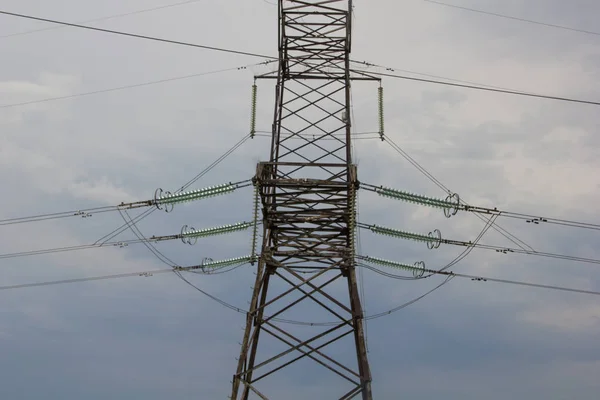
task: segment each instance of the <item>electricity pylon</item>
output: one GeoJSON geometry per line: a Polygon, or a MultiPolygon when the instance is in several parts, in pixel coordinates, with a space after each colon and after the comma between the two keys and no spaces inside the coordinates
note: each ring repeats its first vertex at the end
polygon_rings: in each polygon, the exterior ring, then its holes
{"type": "Polygon", "coordinates": [[[375,80],[365,76],[351,76],[350,66],[352,0],[279,0],[279,67],[277,73],[264,74],[255,78],[276,79],[275,109],[269,162],[258,163],[254,181],[262,203],[263,242],[237,370],[233,378],[232,399],[287,397],[280,387],[287,381],[295,381],[308,388],[307,380],[322,376],[319,365],[332,373],[331,387],[339,391],[335,399],[350,399],[362,394],[362,399],[371,399],[371,375],[367,357],[362,311],[355,272],[355,246],[357,171],[352,161],[350,111],[350,82],[355,79],[375,80]],[[292,368],[308,360],[312,363],[308,367],[292,368]]]}

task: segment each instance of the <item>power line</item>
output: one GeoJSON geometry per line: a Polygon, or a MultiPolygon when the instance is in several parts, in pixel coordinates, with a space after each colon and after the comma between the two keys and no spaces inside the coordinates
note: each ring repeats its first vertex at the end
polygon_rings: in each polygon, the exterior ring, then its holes
{"type": "MultiPolygon", "coordinates": [[[[447,210],[451,209],[484,215],[512,218],[525,221],[533,225],[553,224],[563,226],[593,230],[600,230],[600,224],[548,217],[544,217],[538,215],[521,213],[498,209],[497,207],[492,208],[468,205],[459,198],[459,202],[449,201],[447,197],[446,200],[420,195],[414,195],[404,191],[398,191],[391,189],[391,191],[398,193],[399,197],[395,197],[398,199],[423,205],[436,207],[440,205],[447,210]]],[[[382,195],[383,186],[377,186],[363,182],[361,182],[361,189],[367,190],[382,195]]]]}
{"type": "Polygon", "coordinates": [[[459,206],[462,210],[474,213],[489,215],[496,215],[504,217],[522,220],[534,225],[551,224],[583,229],[596,230],[600,230],[600,224],[563,219],[547,217],[543,217],[531,214],[520,213],[504,210],[500,210],[496,208],[493,209],[484,207],[472,206],[466,204],[459,206]]]}
{"type": "MultiPolygon", "coordinates": [[[[473,246],[468,247],[451,261],[442,267],[437,270],[440,271],[444,271],[453,266],[457,264],[469,255],[475,247],[473,246]]],[[[491,216],[482,230],[472,243],[477,244],[483,237],[493,224],[497,216],[491,216]]],[[[398,276],[391,274],[395,279],[412,280],[419,280],[427,278],[435,274],[430,274],[422,276],[414,277],[408,277],[398,276]]],[[[378,270],[375,271],[383,275],[388,274],[378,270]]],[[[362,266],[369,268],[369,266],[365,264],[361,265],[362,266]]],[[[358,258],[362,258],[359,255],[358,258]]]]}
{"type": "Polygon", "coordinates": [[[179,265],[173,261],[161,252],[153,245],[152,245],[139,229],[137,225],[129,215],[129,213],[124,209],[125,216],[121,210],[118,210],[120,215],[131,231],[146,248],[160,261],[166,265],[170,266],[179,265]],[[128,217],[126,219],[125,214],[128,217]]]}
{"type": "Polygon", "coordinates": [[[506,254],[510,253],[536,256],[578,262],[594,264],[600,264],[600,259],[580,257],[554,253],[534,251],[523,249],[510,248],[499,246],[482,244],[474,242],[469,242],[447,239],[440,237],[429,236],[416,234],[378,226],[379,225],[368,225],[361,222],[356,225],[360,228],[373,231],[373,232],[390,236],[402,239],[419,241],[427,243],[434,246],[429,248],[437,248],[441,244],[445,244],[470,248],[476,248],[489,250],[493,250],[499,253],[506,254]]]}
{"type": "MultiPolygon", "coordinates": [[[[453,277],[449,277],[432,289],[420,296],[386,311],[371,315],[366,316],[362,319],[369,320],[376,319],[388,315],[405,308],[419,301],[440,288],[450,281],[453,277]]],[[[249,311],[242,309],[224,301],[198,287],[185,278],[177,271],[175,271],[178,277],[191,287],[225,307],[233,311],[243,314],[248,314],[249,311]]],[[[333,326],[339,324],[341,321],[314,322],[293,320],[278,318],[272,318],[265,315],[265,318],[282,323],[293,324],[291,325],[314,326],[333,326]]]]}
{"type": "MultiPolygon", "coordinates": [[[[188,242],[183,239],[194,237],[198,238],[193,229],[187,233],[183,230],[177,234],[154,236],[146,238],[136,225],[131,222],[131,218],[125,210],[119,210],[120,213],[124,211],[127,216],[121,215],[126,223],[126,227],[132,230],[137,239],[132,239],[119,241],[98,243],[98,242],[88,244],[42,249],[0,254],[0,259],[24,257],[38,255],[58,253],[100,248],[117,247],[122,248],[127,247],[131,244],[136,244],[143,243],[156,256],[163,262],[169,266],[178,265],[164,255],[151,244],[155,243],[180,239],[189,244],[195,244],[195,242],[188,242]]],[[[227,230],[230,225],[209,228],[216,234],[235,232],[236,230],[231,231],[227,230]]],[[[240,223],[235,226],[241,226],[240,230],[246,229],[248,223],[240,223]]],[[[213,235],[208,233],[202,237],[213,235]]]]}
{"type": "MultiPolygon", "coordinates": [[[[250,134],[246,134],[242,139],[235,144],[223,154],[220,156],[207,167],[176,191],[175,193],[183,191],[200,179],[218,165],[247,141],[251,137],[250,134]]],[[[97,240],[94,244],[102,243],[103,244],[115,237],[124,231],[128,229],[128,224],[123,224],[97,240]]],[[[151,208],[136,216],[130,221],[137,223],[145,218],[157,210],[156,208],[151,208]]]]}
{"type": "Polygon", "coordinates": [[[100,28],[79,24],[27,15],[0,10],[0,14],[33,20],[57,24],[84,29],[130,37],[141,39],[178,45],[216,51],[262,58],[271,59],[278,59],[277,57],[269,56],[256,53],[224,48],[193,43],[173,40],[138,34],[100,28]]]}
{"type": "Polygon", "coordinates": [[[209,272],[199,272],[198,270],[199,266],[183,267],[153,270],[127,273],[115,274],[99,276],[49,281],[34,283],[19,284],[0,286],[0,291],[5,290],[19,289],[37,287],[58,285],[74,283],[80,283],[92,281],[107,280],[138,276],[145,277],[149,277],[158,274],[173,272],[186,271],[202,275],[213,275],[220,274],[234,270],[245,264],[241,264],[221,272],[218,271],[228,267],[218,267],[209,272]]]}
{"type": "MultiPolygon", "coordinates": [[[[117,247],[122,248],[134,244],[142,243],[162,262],[170,266],[178,265],[163,254],[151,244],[155,243],[180,239],[189,244],[195,244],[195,242],[188,242],[183,239],[190,238],[195,238],[209,236],[216,234],[235,232],[236,230],[231,231],[226,229],[231,226],[209,228],[214,233],[207,233],[200,236],[195,234],[196,230],[192,230],[185,233],[183,229],[181,233],[168,235],[154,236],[146,238],[126,211],[118,209],[119,213],[125,212],[125,215],[121,214],[127,228],[131,229],[137,239],[126,240],[122,241],[95,243],[71,246],[42,249],[0,254],[0,259],[4,259],[65,252],[91,249],[105,247],[117,247]]],[[[249,223],[244,222],[234,225],[241,227],[239,230],[247,229],[249,223]]]]}
{"type": "MultiPolygon", "coordinates": [[[[450,262],[443,267],[438,270],[443,271],[455,265],[461,261],[469,255],[475,247],[473,246],[468,247],[450,262]]],[[[491,216],[486,222],[485,226],[480,233],[475,239],[475,240],[471,242],[477,245],[490,228],[494,227],[495,220],[497,219],[497,216],[491,216]]]]}
{"type": "Polygon", "coordinates": [[[366,67],[371,67],[382,68],[389,72],[401,72],[433,78],[472,85],[482,86],[496,89],[518,91],[514,89],[498,86],[484,84],[477,82],[446,77],[443,76],[425,73],[394,67],[388,67],[364,61],[350,60],[351,63],[367,66],[366,67]]]}
{"type": "MultiPolygon", "coordinates": [[[[198,2],[202,0],[188,0],[182,2],[174,3],[150,8],[142,9],[134,11],[107,16],[84,21],[80,21],[79,23],[87,23],[98,22],[116,18],[140,14],[143,13],[180,6],[198,2]]],[[[64,28],[66,26],[52,26],[44,28],[9,34],[1,36],[0,35],[0,39],[11,37],[19,36],[39,32],[64,28]]]]}
{"type": "Polygon", "coordinates": [[[431,294],[439,289],[452,280],[453,277],[447,277],[446,279],[436,286],[423,294],[411,300],[393,308],[389,310],[375,314],[371,315],[365,317],[366,320],[371,320],[379,318],[386,316],[403,309],[421,300],[425,297],[431,294]]]}
{"type": "MultiPolygon", "coordinates": [[[[552,224],[565,226],[585,229],[596,230],[600,230],[600,224],[596,224],[576,221],[546,217],[539,217],[534,215],[518,213],[507,211],[499,211],[499,215],[511,218],[524,220],[528,223],[531,223],[536,225],[543,224],[552,224]]],[[[479,212],[488,214],[494,212],[485,212],[476,210],[473,212],[479,212]]],[[[469,207],[465,211],[472,211],[469,207]]]]}
{"type": "MultiPolygon", "coordinates": [[[[365,316],[365,320],[372,320],[386,316],[403,309],[419,301],[442,287],[455,277],[467,278],[473,281],[483,282],[487,281],[515,285],[561,291],[571,292],[581,294],[600,295],[600,292],[569,288],[559,286],[538,284],[520,281],[490,278],[444,271],[427,270],[425,271],[434,274],[444,275],[448,277],[436,286],[423,294],[413,299],[386,311],[371,315],[365,316]]],[[[0,291],[5,290],[19,289],[63,284],[114,279],[129,277],[140,276],[146,277],[169,272],[173,272],[181,279],[190,286],[212,300],[233,311],[246,315],[248,311],[233,305],[201,289],[182,276],[181,271],[170,269],[162,269],[158,270],[118,274],[100,276],[84,278],[80,278],[24,284],[0,286],[0,291]]],[[[338,323],[337,321],[325,322],[316,322],[292,320],[276,318],[272,320],[282,323],[307,326],[330,326],[338,323]]],[[[368,269],[374,272],[379,273],[391,278],[398,279],[406,278],[401,276],[387,273],[362,263],[358,263],[357,265],[368,269]]],[[[189,266],[181,270],[190,270],[189,266]]]]}
{"type": "Polygon", "coordinates": [[[0,290],[4,290],[19,289],[35,287],[58,285],[73,283],[79,283],[91,281],[105,280],[139,276],[150,276],[156,274],[171,272],[174,270],[170,269],[160,269],[162,270],[157,270],[137,272],[118,274],[81,278],[69,279],[43,282],[0,286],[0,290]]]}
{"type": "Polygon", "coordinates": [[[543,22],[508,15],[476,9],[462,6],[455,5],[433,0],[422,0],[426,2],[444,6],[487,15],[523,22],[555,28],[593,35],[600,36],[599,32],[592,31],[576,28],[566,26],[543,22]]]}
{"type": "Polygon", "coordinates": [[[134,84],[86,92],[69,95],[53,97],[42,99],[23,102],[3,105],[0,105],[0,108],[9,108],[59,100],[99,94],[146,86],[186,79],[220,73],[238,70],[243,70],[249,67],[264,65],[271,62],[265,62],[253,64],[230,68],[216,70],[181,76],[174,77],[134,84]]]}
{"type": "Polygon", "coordinates": [[[426,177],[443,191],[449,194],[453,192],[432,174],[425,168],[413,158],[403,149],[398,145],[387,135],[385,135],[384,140],[389,146],[404,158],[420,172],[426,177]]]}
{"type": "MultiPolygon", "coordinates": [[[[393,149],[410,163],[420,172],[424,175],[440,188],[448,194],[453,192],[447,187],[432,174],[415,160],[405,151],[398,145],[387,135],[384,136],[384,140],[393,149]]],[[[525,247],[529,248],[531,251],[535,251],[532,246],[531,246],[496,223],[494,219],[491,226],[492,228],[514,244],[521,248],[522,250],[526,250],[525,247]]],[[[487,222],[485,218],[478,214],[473,214],[479,219],[483,221],[487,227],[487,222]]],[[[470,206],[462,200],[461,200],[462,205],[470,206]]]]}
{"type": "MultiPolygon", "coordinates": [[[[436,286],[423,294],[415,298],[400,305],[385,311],[370,315],[366,315],[363,319],[371,320],[386,316],[405,308],[419,301],[439,289],[450,281],[456,277],[467,278],[473,281],[483,282],[487,281],[515,285],[561,291],[571,292],[581,294],[600,295],[600,292],[584,290],[552,285],[548,285],[519,281],[484,277],[472,275],[455,273],[451,271],[433,270],[424,269],[431,275],[443,275],[447,278],[436,286]]],[[[185,282],[192,287],[225,307],[242,314],[247,314],[248,311],[232,305],[210,294],[193,284],[176,271],[177,275],[185,282]]],[[[274,321],[299,325],[314,326],[331,326],[339,323],[339,321],[317,322],[302,321],[273,318],[274,321]]],[[[375,272],[397,279],[407,278],[398,275],[386,273],[363,263],[357,263],[357,266],[364,267],[375,272]]]]}
{"type": "MultiPolygon", "coordinates": [[[[115,279],[138,276],[149,277],[158,274],[173,272],[182,280],[190,286],[212,300],[229,309],[242,314],[247,314],[248,311],[233,305],[205,291],[192,283],[180,273],[183,271],[198,273],[197,271],[192,271],[198,267],[196,266],[192,267],[184,267],[176,269],[165,269],[137,272],[81,278],[68,279],[35,283],[21,284],[0,286],[0,291],[57,285],[94,281],[115,279]]],[[[301,321],[279,318],[272,318],[273,321],[290,324],[308,326],[332,325],[328,322],[321,323],[317,322],[301,321]]],[[[229,272],[236,269],[245,264],[241,264],[224,272],[229,272]]],[[[201,273],[204,275],[212,275],[217,273],[212,272],[210,273],[201,273]]],[[[334,322],[336,325],[338,322],[334,322]]]]}
{"type": "Polygon", "coordinates": [[[584,263],[596,264],[600,264],[600,259],[587,258],[554,253],[534,251],[519,249],[509,248],[498,246],[482,244],[469,244],[468,242],[450,241],[447,244],[463,246],[471,246],[482,249],[493,250],[499,253],[506,254],[511,253],[544,257],[584,263]]]}
{"type": "Polygon", "coordinates": [[[239,313],[246,313],[246,311],[242,309],[232,305],[229,303],[203,290],[197,286],[193,284],[182,275],[179,271],[175,271],[175,273],[180,279],[193,288],[201,293],[205,296],[209,298],[223,306],[239,313]]]}
{"type": "Polygon", "coordinates": [[[119,206],[106,206],[104,207],[99,207],[52,213],[40,214],[32,216],[13,218],[0,220],[0,226],[17,224],[48,220],[65,218],[77,216],[85,218],[91,217],[93,214],[116,211],[119,206]]]}
{"type": "MultiPolygon", "coordinates": [[[[80,217],[84,219],[89,218],[98,213],[117,211],[125,211],[137,208],[142,208],[153,207],[162,208],[163,198],[156,192],[154,198],[148,200],[125,203],[123,202],[118,205],[91,208],[68,211],[51,213],[22,217],[12,218],[0,220],[0,226],[26,223],[49,220],[73,217],[80,217]]],[[[233,183],[231,182],[227,185],[235,190],[246,187],[251,185],[251,179],[248,179],[233,183]]],[[[207,188],[203,191],[210,191],[211,188],[207,188]]]]}
{"type": "Polygon", "coordinates": [[[381,72],[358,70],[354,69],[350,71],[363,75],[368,76],[374,75],[390,77],[407,80],[426,83],[427,83],[457,87],[467,89],[484,91],[521,96],[531,97],[551,100],[568,102],[598,106],[600,106],[600,102],[579,99],[555,96],[530,93],[511,90],[497,89],[488,87],[473,85],[461,84],[428,79],[419,78],[402,75],[381,72]]]}
{"type": "MultiPolygon", "coordinates": [[[[400,305],[389,310],[368,316],[365,316],[364,319],[369,320],[376,319],[390,314],[394,312],[398,311],[411,305],[422,299],[440,288],[453,278],[449,277],[437,286],[420,296],[414,299],[400,305]]],[[[183,276],[179,271],[175,271],[176,275],[189,286],[223,306],[233,311],[243,314],[248,314],[249,311],[233,305],[209,293],[195,285],[185,278],[183,276]]],[[[273,318],[266,316],[264,317],[277,322],[295,325],[310,326],[331,326],[339,324],[339,321],[318,322],[302,321],[279,318],[273,318]]]]}
{"type": "MultiPolygon", "coordinates": [[[[131,244],[135,244],[142,243],[144,240],[140,238],[139,239],[125,240],[123,241],[107,242],[99,244],[96,243],[72,246],[68,246],[44,249],[26,251],[11,253],[0,254],[0,259],[17,258],[38,255],[84,250],[105,247],[103,248],[112,247],[126,247],[131,244]]],[[[177,239],[176,234],[167,239],[162,239],[165,240],[177,239]]]]}
{"type": "MultiPolygon", "coordinates": [[[[561,291],[600,296],[600,291],[595,291],[552,285],[548,285],[528,282],[487,277],[475,275],[457,273],[450,271],[445,271],[429,269],[420,269],[423,271],[435,275],[442,275],[450,277],[457,277],[471,279],[472,281],[483,282],[487,281],[492,282],[531,287],[538,288],[561,291]]],[[[403,278],[407,278],[400,275],[386,273],[382,273],[386,276],[393,278],[398,278],[404,280],[403,278]]],[[[368,266],[367,269],[374,271],[376,268],[368,266]]],[[[365,264],[360,263],[361,267],[365,264]]],[[[378,270],[378,273],[383,271],[378,270]]]]}
{"type": "MultiPolygon", "coordinates": [[[[150,276],[156,274],[160,274],[175,271],[172,269],[160,269],[147,271],[117,274],[91,277],[70,279],[23,284],[10,285],[0,286],[0,290],[7,290],[46,286],[93,281],[114,279],[138,276],[150,276]]],[[[581,294],[600,295],[600,292],[565,287],[552,285],[548,285],[519,281],[485,277],[472,275],[455,273],[451,271],[439,271],[427,269],[424,271],[432,274],[443,275],[450,277],[456,277],[467,278],[475,281],[482,282],[488,281],[493,282],[554,290],[572,292],[581,294]]],[[[403,308],[419,300],[437,289],[447,282],[447,280],[425,294],[420,296],[416,299],[402,305],[381,313],[374,314],[365,318],[371,319],[378,318],[378,316],[388,315],[396,310],[403,308]]],[[[386,273],[378,269],[363,263],[356,264],[368,269],[392,278],[406,278],[399,275],[386,273]]],[[[221,304],[229,308],[242,313],[248,312],[218,299],[221,304]]],[[[316,323],[297,321],[309,325],[316,325],[329,324],[333,322],[316,323]]],[[[184,279],[189,284],[199,290],[199,288],[184,279]]],[[[183,271],[192,267],[184,267],[183,271]]],[[[216,299],[213,295],[209,297],[216,299]]],[[[208,293],[201,291],[206,295],[208,293]]]]}
{"type": "Polygon", "coordinates": [[[580,289],[570,288],[560,286],[540,284],[526,282],[520,281],[510,280],[495,278],[483,277],[465,274],[453,273],[455,272],[437,271],[436,274],[448,275],[453,276],[466,278],[470,279],[474,281],[485,281],[530,287],[561,291],[576,293],[581,294],[586,294],[600,296],[600,292],[596,291],[592,291],[580,289]]]}
{"type": "MultiPolygon", "coordinates": [[[[449,271],[424,270],[429,273],[448,276],[445,280],[433,288],[421,295],[407,302],[386,311],[366,316],[365,319],[370,320],[382,317],[405,308],[413,304],[439,289],[455,277],[467,278],[473,281],[483,282],[487,281],[508,284],[531,287],[593,295],[600,295],[600,292],[569,288],[559,286],[538,284],[520,281],[484,277],[464,274],[460,274],[449,271]]],[[[182,276],[179,270],[169,269],[156,270],[80,278],[24,284],[10,285],[0,286],[0,291],[7,290],[37,287],[113,279],[138,276],[146,277],[169,272],[173,272],[182,280],[199,292],[225,307],[242,314],[247,314],[248,311],[235,306],[201,289],[182,276]]],[[[339,323],[337,321],[325,322],[318,322],[300,321],[277,318],[273,318],[274,321],[296,325],[313,326],[328,326],[339,323]]],[[[386,273],[378,269],[363,263],[358,263],[357,265],[368,269],[374,272],[379,273],[391,278],[398,279],[406,278],[399,275],[386,273]]],[[[185,271],[198,267],[184,267],[179,269],[185,271]]]]}

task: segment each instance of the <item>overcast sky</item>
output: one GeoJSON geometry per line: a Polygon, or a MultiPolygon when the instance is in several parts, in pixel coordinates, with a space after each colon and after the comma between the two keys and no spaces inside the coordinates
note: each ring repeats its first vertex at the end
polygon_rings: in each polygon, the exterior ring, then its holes
{"type": "MultiPolygon", "coordinates": [[[[105,281],[0,291],[0,397],[4,399],[225,399],[229,394],[245,317],[220,306],[170,274],[105,281]]],[[[150,199],[158,186],[175,191],[249,132],[251,78],[266,67],[250,68],[98,94],[0,109],[0,219],[150,199]]],[[[596,297],[456,278],[432,295],[397,313],[368,323],[367,332],[374,396],[383,399],[597,399],[600,391],[600,300],[596,297]]],[[[593,106],[473,91],[384,78],[386,134],[441,181],[472,205],[600,223],[600,112],[593,106]]],[[[600,101],[600,36],[492,17],[415,0],[356,0],[352,57],[388,67],[518,90],[600,101]]],[[[70,95],[260,63],[264,59],[214,52],[70,28],[14,35],[52,25],[0,15],[0,106],[70,95]]],[[[203,1],[96,22],[94,26],[273,55],[277,52],[277,15],[273,0],[203,1]]],[[[133,245],[123,249],[111,248],[0,260],[1,285],[25,283],[165,268],[145,247],[133,245]]],[[[595,265],[475,250],[452,270],[459,272],[600,291],[600,273],[595,265]]],[[[123,222],[118,213],[0,227],[0,254],[95,242],[123,222]]],[[[484,225],[472,215],[461,214],[446,220],[440,211],[384,199],[365,191],[360,198],[360,220],[426,234],[437,227],[448,239],[473,240],[484,225]]],[[[252,191],[247,188],[229,196],[177,207],[172,214],[155,213],[138,225],[145,235],[177,234],[183,223],[203,228],[251,219],[252,191]]],[[[590,0],[452,0],[453,4],[588,30],[597,30],[600,3],[590,0]]],[[[442,197],[444,193],[380,140],[362,140],[355,143],[361,181],[442,197]]],[[[169,0],[43,1],[3,0],[1,10],[78,22],[170,4],[169,0]]],[[[551,226],[533,226],[522,221],[498,220],[501,225],[538,250],[600,259],[598,232],[551,226]]],[[[361,233],[361,253],[409,263],[422,259],[431,268],[441,267],[463,250],[446,246],[431,252],[422,244],[361,233]]],[[[388,310],[433,288],[444,279],[438,277],[419,282],[394,281],[363,271],[366,314],[388,310]]],[[[180,266],[197,263],[204,257],[219,259],[249,254],[250,238],[248,232],[202,240],[193,248],[178,242],[157,245],[180,266]]],[[[258,161],[268,158],[268,138],[256,137],[195,184],[194,188],[250,178],[258,161]]],[[[254,276],[250,265],[224,275],[188,277],[196,285],[241,308],[247,307],[254,276]]],[[[274,398],[301,399],[337,392],[316,367],[297,379],[285,373],[271,390],[274,398]]],[[[353,92],[356,132],[377,130],[377,91],[373,83],[356,83],[353,92]]],[[[273,83],[260,81],[257,129],[268,130],[272,122],[273,83]]],[[[481,242],[504,246],[515,246],[492,230],[481,242]]],[[[134,238],[128,231],[119,240],[134,238]]]]}

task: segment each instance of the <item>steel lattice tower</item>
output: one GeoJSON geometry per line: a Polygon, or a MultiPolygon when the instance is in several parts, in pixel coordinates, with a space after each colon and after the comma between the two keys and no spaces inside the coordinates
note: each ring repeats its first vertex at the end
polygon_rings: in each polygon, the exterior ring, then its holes
{"type": "Polygon", "coordinates": [[[319,364],[341,379],[332,385],[340,391],[334,398],[349,399],[362,394],[362,399],[372,399],[371,380],[363,328],[363,316],[355,272],[355,229],[357,177],[356,166],[352,164],[350,113],[350,82],[354,79],[372,80],[368,77],[352,77],[350,73],[351,26],[352,0],[279,0],[279,66],[277,74],[267,74],[256,77],[276,79],[275,109],[269,162],[259,162],[254,181],[262,202],[263,242],[237,370],[233,378],[232,399],[286,397],[273,392],[273,382],[280,385],[282,376],[289,380],[299,379],[303,371],[285,374],[293,365],[306,360],[312,360],[311,370],[319,372],[319,364]],[[314,321],[315,314],[306,307],[312,307],[329,316],[329,323],[300,325],[288,319],[296,312],[306,320],[314,321]]]}

